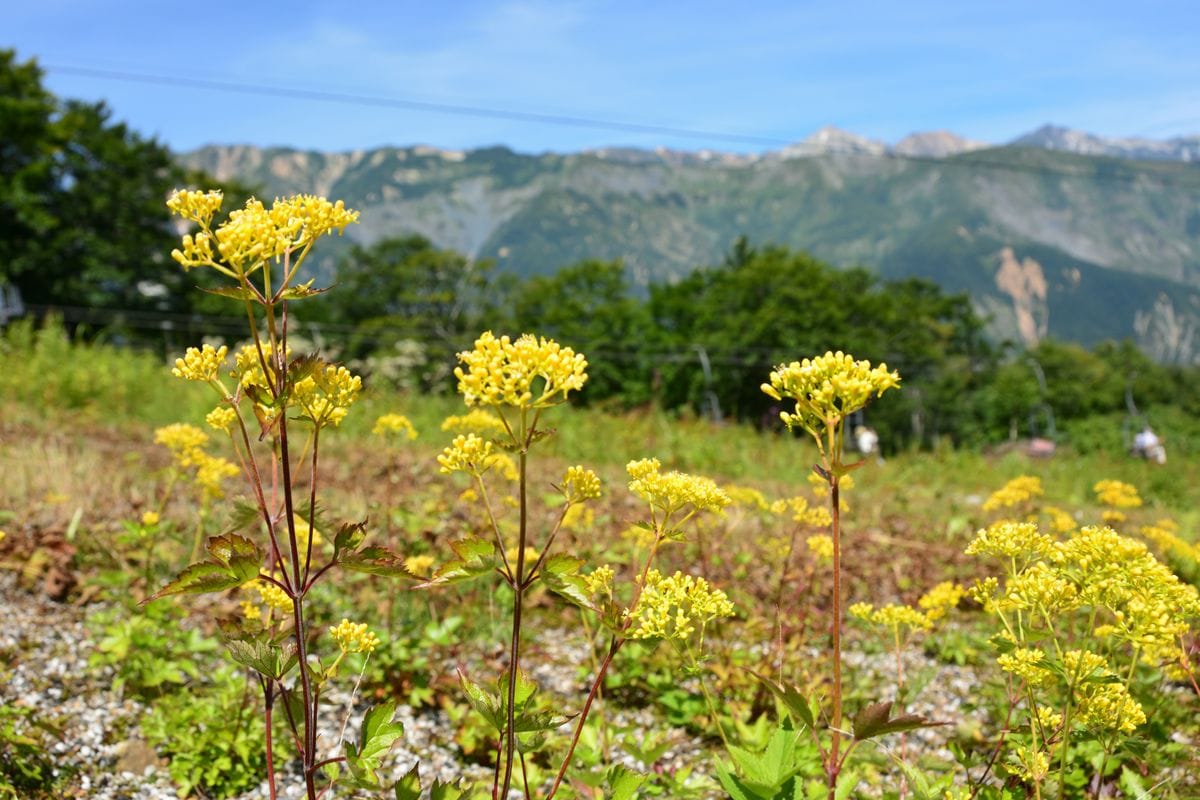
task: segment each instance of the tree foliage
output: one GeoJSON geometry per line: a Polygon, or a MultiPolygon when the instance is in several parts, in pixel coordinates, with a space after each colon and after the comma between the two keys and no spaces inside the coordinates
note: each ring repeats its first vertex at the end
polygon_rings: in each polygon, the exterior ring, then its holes
{"type": "Polygon", "coordinates": [[[176,237],[170,227],[164,201],[171,190],[197,178],[176,165],[166,148],[113,121],[106,104],[57,99],[42,86],[42,72],[33,61],[19,63],[14,51],[0,51],[0,284],[15,284],[28,304],[136,310],[150,308],[180,310],[188,292],[176,291],[186,280],[168,260],[176,237]]]}

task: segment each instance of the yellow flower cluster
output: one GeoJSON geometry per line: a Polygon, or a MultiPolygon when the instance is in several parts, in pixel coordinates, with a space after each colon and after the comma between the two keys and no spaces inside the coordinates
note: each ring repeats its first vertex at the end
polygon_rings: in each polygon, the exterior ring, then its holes
{"type": "Polygon", "coordinates": [[[729,485],[723,487],[733,505],[762,510],[768,510],[770,506],[762,492],[752,487],[729,485]]]}
{"type": "Polygon", "coordinates": [[[205,420],[208,425],[215,430],[222,431],[226,433],[230,433],[234,424],[237,419],[237,413],[235,409],[227,406],[221,406],[214,409],[206,415],[205,420]]]}
{"type": "Polygon", "coordinates": [[[1042,750],[1030,745],[1016,748],[1012,757],[1012,766],[1015,773],[1023,780],[1037,784],[1041,783],[1049,773],[1049,760],[1047,754],[1042,750]]]}
{"type": "Polygon", "coordinates": [[[193,456],[196,468],[195,481],[202,489],[206,497],[213,499],[220,499],[225,495],[222,485],[225,479],[235,477],[241,473],[239,467],[226,459],[210,455],[200,450],[197,455],[193,456]]]}
{"type": "Polygon", "coordinates": [[[1114,674],[1103,657],[1090,651],[1073,650],[1063,654],[1063,664],[1065,672],[1074,689],[1074,699],[1078,709],[1078,721],[1086,727],[1098,731],[1118,731],[1129,734],[1146,721],[1142,707],[1129,693],[1125,685],[1114,680],[1114,674]]]}
{"type": "Polygon", "coordinates": [[[141,523],[143,527],[151,528],[157,525],[160,521],[160,515],[155,511],[149,510],[144,512],[141,517],[141,523]]]}
{"type": "Polygon", "coordinates": [[[220,208],[223,201],[223,193],[218,190],[201,191],[191,190],[177,190],[167,201],[168,208],[177,215],[199,224],[203,227],[210,227],[213,216],[220,208]]]}
{"type": "Polygon", "coordinates": [[[572,503],[563,514],[562,527],[567,530],[580,531],[580,532],[590,530],[595,524],[595,514],[592,507],[578,503],[572,503]]]}
{"type": "Polygon", "coordinates": [[[436,562],[433,556],[426,554],[420,554],[406,557],[403,563],[404,569],[413,575],[420,577],[429,577],[436,562]]]}
{"type": "Polygon", "coordinates": [[[1048,664],[1045,652],[1038,648],[1017,648],[1012,651],[1001,655],[997,657],[997,663],[1004,671],[1012,674],[1034,687],[1043,685],[1049,681],[1053,675],[1047,668],[1048,664]]]}
{"type": "Polygon", "coordinates": [[[1039,561],[1010,579],[1005,588],[1005,593],[996,603],[996,608],[1002,611],[1014,610],[1036,612],[1039,616],[1031,617],[1030,623],[1040,622],[1044,617],[1071,611],[1080,606],[1080,599],[1075,585],[1044,562],[1039,561]]]}
{"type": "Polygon", "coordinates": [[[502,433],[505,429],[504,424],[500,418],[485,410],[476,408],[463,415],[452,415],[445,418],[441,425],[441,431],[470,432],[479,434],[492,433],[502,433]]]}
{"type": "Polygon", "coordinates": [[[204,382],[212,382],[218,380],[218,373],[228,354],[228,347],[223,345],[217,349],[209,344],[205,344],[199,349],[192,347],[186,349],[184,357],[176,359],[175,366],[171,371],[174,376],[188,380],[204,382]]]}
{"type": "Polygon", "coordinates": [[[880,625],[889,628],[898,633],[900,629],[907,628],[913,630],[930,630],[934,625],[925,613],[906,605],[900,604],[889,604],[877,608],[870,603],[860,602],[851,605],[848,612],[851,616],[867,622],[880,625]]]}
{"type": "Polygon", "coordinates": [[[1151,554],[1145,544],[1123,536],[1107,527],[1086,527],[1057,547],[1054,558],[1057,567],[1077,585],[1082,604],[1108,610],[1111,617],[1102,632],[1130,645],[1148,664],[1175,663],[1181,655],[1180,640],[1191,629],[1190,621],[1200,617],[1200,594],[1195,587],[1181,582],[1174,573],[1151,554]]]}
{"type": "Polygon", "coordinates": [[[497,338],[488,330],[477,339],[473,350],[458,353],[461,366],[454,368],[459,390],[468,405],[483,405],[540,408],[566,401],[568,392],[581,390],[587,379],[586,370],[587,362],[584,356],[551,340],[526,334],[513,342],[506,336],[497,338]]]}
{"type": "Polygon", "coordinates": [[[477,477],[486,471],[493,456],[492,443],[472,434],[459,434],[438,458],[441,474],[450,474],[459,470],[477,477]]]}
{"type": "Polygon", "coordinates": [[[614,570],[608,565],[603,565],[584,576],[585,585],[588,593],[599,606],[613,599],[613,582],[615,575],[614,570]]]}
{"type": "Polygon", "coordinates": [[[1040,478],[1035,476],[1021,475],[1009,481],[1001,488],[988,497],[982,507],[984,511],[989,511],[1021,505],[1035,498],[1043,496],[1044,492],[1040,478]]]}
{"type": "Polygon", "coordinates": [[[259,200],[250,198],[242,209],[231,211],[227,219],[212,231],[212,219],[223,200],[220,192],[179,191],[167,201],[168,208],[175,213],[200,225],[201,230],[194,235],[184,235],[181,248],[172,252],[172,258],[186,268],[211,266],[236,276],[248,276],[267,262],[309,245],[322,235],[337,230],[340,234],[347,225],[357,222],[358,212],[346,209],[342,200],[332,203],[324,198],[310,195],[298,195],[282,200],[277,198],[269,209],[259,200]],[[214,242],[222,260],[217,262],[213,248],[214,242]]]}
{"type": "Polygon", "coordinates": [[[831,536],[824,534],[818,534],[807,537],[806,543],[808,550],[820,559],[829,560],[833,559],[834,549],[834,544],[831,536]]]}
{"type": "Polygon", "coordinates": [[[626,469],[630,479],[629,490],[655,508],[669,514],[689,506],[698,511],[717,511],[731,503],[729,496],[710,479],[674,471],[661,473],[661,461],[651,458],[628,462],[626,469]]]}
{"type": "MultiPolygon", "coordinates": [[[[267,364],[268,373],[264,373],[258,347],[255,343],[251,342],[242,346],[235,355],[235,365],[230,374],[243,388],[254,386],[264,390],[269,390],[270,386],[267,379],[269,373],[272,385],[275,381],[275,374],[278,351],[273,354],[269,345],[264,343],[262,352],[267,364]]],[[[283,354],[285,360],[291,356],[291,348],[287,347],[283,354]]]]}
{"type": "Polygon", "coordinates": [[[1200,548],[1177,535],[1178,524],[1169,519],[1161,519],[1152,525],[1142,526],[1139,531],[1142,537],[1154,544],[1163,554],[1193,561],[1200,561],[1200,548]]]}
{"type": "Polygon", "coordinates": [[[381,436],[395,435],[411,441],[419,437],[411,421],[406,416],[395,413],[388,413],[377,418],[372,430],[373,434],[381,436]]]}
{"type": "Polygon", "coordinates": [[[647,572],[644,588],[631,617],[629,639],[663,639],[686,640],[699,629],[702,637],[705,626],[716,619],[733,616],[734,609],[724,592],[711,587],[705,579],[677,572],[666,578],[656,568],[647,572]]]}
{"type": "Polygon", "coordinates": [[[786,499],[774,501],[769,507],[771,512],[781,516],[790,513],[792,520],[808,527],[815,528],[826,528],[832,525],[832,516],[828,507],[821,505],[814,506],[810,505],[807,499],[801,496],[796,496],[786,499]]]}
{"type": "Polygon", "coordinates": [[[264,605],[270,608],[290,613],[293,609],[293,601],[281,588],[269,582],[259,579],[253,585],[264,605]]]}
{"type": "Polygon", "coordinates": [[[1026,559],[1030,560],[1049,557],[1054,550],[1054,540],[1040,532],[1036,523],[1022,523],[1003,520],[977,532],[976,537],[967,548],[965,552],[969,555],[985,555],[1008,559],[1026,559]]]}
{"type": "Polygon", "coordinates": [[[1101,504],[1115,508],[1135,508],[1142,506],[1142,501],[1135,486],[1116,480],[1101,480],[1094,485],[1093,490],[1101,504]]]}
{"type": "Polygon", "coordinates": [[[216,499],[223,497],[222,483],[226,479],[240,474],[239,468],[228,460],[208,454],[203,448],[208,441],[208,435],[195,426],[185,423],[176,423],[159,428],[155,432],[154,441],[167,447],[172,453],[178,466],[182,469],[194,471],[193,476],[195,482],[203,490],[205,498],[216,499]]]}
{"type": "Polygon", "coordinates": [[[1067,512],[1054,506],[1043,506],[1042,513],[1050,518],[1050,528],[1055,532],[1061,534],[1069,533],[1073,531],[1077,528],[1077,523],[1073,516],[1067,512]]]}
{"type": "Polygon", "coordinates": [[[362,388],[362,380],[343,366],[326,365],[295,384],[291,401],[300,411],[302,415],[319,427],[331,423],[336,427],[347,416],[349,406],[353,404],[362,388]]]}
{"type": "Polygon", "coordinates": [[[598,499],[601,495],[601,486],[599,478],[594,472],[579,465],[568,468],[561,485],[562,492],[569,503],[573,504],[592,499],[598,499]]]}
{"type": "Polygon", "coordinates": [[[331,628],[329,632],[343,653],[372,653],[380,643],[378,636],[369,630],[365,623],[353,623],[344,618],[339,624],[331,628]]]}
{"type": "Polygon", "coordinates": [[[155,443],[164,445],[170,450],[181,467],[189,467],[193,465],[196,455],[208,441],[208,435],[195,426],[185,423],[174,423],[159,428],[155,431],[154,438],[155,443]]]}
{"type": "Polygon", "coordinates": [[[918,604],[932,623],[944,617],[957,606],[966,593],[966,588],[949,580],[936,585],[919,598],[918,604]]]}
{"type": "Polygon", "coordinates": [[[857,361],[851,356],[838,351],[814,358],[779,366],[770,375],[770,382],[761,386],[762,391],[777,401],[786,397],[795,400],[795,413],[781,412],[781,420],[791,429],[798,425],[816,436],[826,426],[836,426],[847,416],[864,407],[873,395],[880,396],[885,391],[899,386],[900,378],[897,372],[889,372],[883,363],[873,368],[868,361],[857,361]]]}

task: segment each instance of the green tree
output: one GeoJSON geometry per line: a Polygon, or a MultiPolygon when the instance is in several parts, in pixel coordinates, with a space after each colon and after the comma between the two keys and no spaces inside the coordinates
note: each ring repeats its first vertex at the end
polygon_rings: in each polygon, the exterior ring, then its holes
{"type": "Polygon", "coordinates": [[[585,354],[589,362],[587,391],[580,396],[590,402],[616,397],[627,405],[643,404],[650,399],[647,375],[654,357],[645,345],[650,327],[645,305],[632,297],[623,265],[620,261],[584,261],[551,275],[532,278],[517,286],[511,301],[513,333],[529,332],[548,337],[585,354]]]}
{"type": "Polygon", "coordinates": [[[369,246],[356,245],[337,263],[336,276],[337,291],[330,293],[319,321],[331,324],[337,330],[348,334],[346,357],[373,358],[377,370],[406,352],[406,369],[416,370],[423,389],[443,384],[454,364],[455,353],[469,348],[478,333],[487,309],[495,302],[491,261],[472,261],[456,251],[439,249],[421,235],[383,239],[369,246]]]}
{"type": "Polygon", "coordinates": [[[183,292],[174,291],[185,283],[194,283],[166,265],[175,238],[164,202],[172,188],[203,180],[177,167],[166,148],[113,121],[106,104],[58,100],[42,86],[42,72],[33,61],[19,63],[13,51],[0,51],[0,284],[15,284],[28,304],[134,310],[186,310],[183,292]]]}

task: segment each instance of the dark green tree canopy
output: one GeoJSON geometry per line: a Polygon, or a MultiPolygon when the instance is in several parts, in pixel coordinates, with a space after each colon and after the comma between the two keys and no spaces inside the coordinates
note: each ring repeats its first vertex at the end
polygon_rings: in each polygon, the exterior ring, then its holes
{"type": "Polygon", "coordinates": [[[203,180],[177,166],[166,148],[114,122],[105,104],[58,100],[42,86],[42,72],[32,60],[21,64],[13,51],[0,51],[0,284],[15,284],[28,304],[135,310],[185,310],[192,293],[179,290],[195,279],[186,279],[168,256],[178,239],[164,204],[172,188],[203,180]]]}

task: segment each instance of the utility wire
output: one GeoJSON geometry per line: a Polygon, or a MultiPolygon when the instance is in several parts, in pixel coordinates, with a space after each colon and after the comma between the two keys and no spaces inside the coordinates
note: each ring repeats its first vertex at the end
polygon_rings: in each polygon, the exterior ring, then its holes
{"type": "Polygon", "coordinates": [[[764,145],[786,145],[789,141],[768,137],[649,124],[604,120],[590,117],[518,111],[488,107],[421,101],[400,98],[254,84],[229,81],[51,64],[42,64],[43,68],[59,73],[113,80],[166,85],[256,95],[431,112],[637,133],[654,133],[682,137],[764,145]]]}

